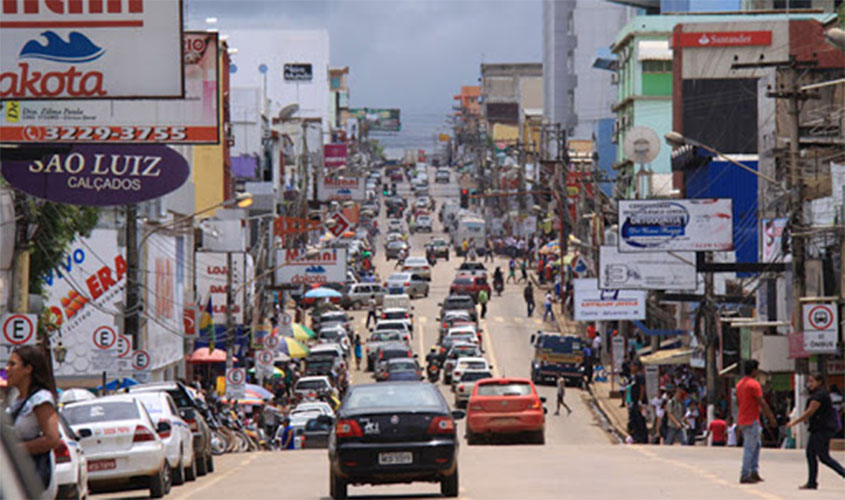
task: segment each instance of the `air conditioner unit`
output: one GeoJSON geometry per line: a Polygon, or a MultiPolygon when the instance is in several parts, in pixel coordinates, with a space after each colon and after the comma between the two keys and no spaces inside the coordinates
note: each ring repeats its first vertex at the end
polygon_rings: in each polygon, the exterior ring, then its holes
{"type": "Polygon", "coordinates": [[[612,73],[611,76],[611,84],[613,85],[617,85],[619,82],[619,77],[618,73],[612,73]]]}

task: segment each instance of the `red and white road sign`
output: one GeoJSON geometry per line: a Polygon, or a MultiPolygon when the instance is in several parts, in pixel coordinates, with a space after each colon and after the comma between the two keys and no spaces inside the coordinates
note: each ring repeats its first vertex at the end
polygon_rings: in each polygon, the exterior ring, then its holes
{"type": "Polygon", "coordinates": [[[185,336],[193,336],[197,334],[197,307],[193,305],[190,305],[183,308],[183,327],[185,336]]]}
{"type": "Polygon", "coordinates": [[[123,335],[119,335],[117,339],[117,346],[118,358],[125,358],[130,355],[131,349],[131,339],[127,336],[123,335]]]}
{"type": "Polygon", "coordinates": [[[2,330],[3,334],[2,343],[15,347],[25,345],[35,344],[36,340],[36,336],[37,316],[33,314],[28,314],[13,313],[2,316],[2,330]]]}
{"type": "Polygon", "coordinates": [[[245,394],[246,373],[244,368],[232,368],[227,370],[226,375],[226,397],[231,400],[243,398],[245,394]]]}
{"type": "Polygon", "coordinates": [[[818,302],[816,303],[806,303],[802,305],[803,318],[804,348],[807,353],[838,353],[838,313],[836,304],[829,302],[818,302]]]}
{"type": "Polygon", "coordinates": [[[291,327],[293,323],[293,319],[291,315],[288,313],[284,313],[284,312],[280,314],[280,325],[283,327],[287,328],[291,327]]]}
{"type": "Polygon", "coordinates": [[[263,350],[258,352],[256,356],[256,360],[259,365],[268,366],[272,366],[274,359],[274,352],[267,350],[263,350]]]}
{"type": "Polygon", "coordinates": [[[118,336],[112,328],[107,326],[100,326],[93,332],[93,343],[96,348],[104,351],[109,350],[116,346],[118,336]]]}
{"type": "Polygon", "coordinates": [[[133,354],[132,365],[133,369],[137,371],[142,371],[146,370],[150,367],[151,361],[151,357],[146,351],[142,350],[136,350],[133,354]]]}
{"type": "Polygon", "coordinates": [[[330,218],[330,220],[334,220],[335,224],[328,229],[335,237],[339,237],[351,227],[351,223],[339,212],[335,212],[330,218]]]}
{"type": "Polygon", "coordinates": [[[280,339],[276,336],[272,335],[265,338],[264,343],[267,349],[272,351],[278,349],[280,343],[280,339]]]}

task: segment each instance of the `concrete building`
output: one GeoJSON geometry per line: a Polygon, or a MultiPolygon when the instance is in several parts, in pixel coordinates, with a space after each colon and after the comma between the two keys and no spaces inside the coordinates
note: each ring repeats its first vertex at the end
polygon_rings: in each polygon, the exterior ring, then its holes
{"type": "Polygon", "coordinates": [[[525,110],[535,110],[543,106],[543,67],[541,63],[494,63],[496,64],[481,64],[481,112],[494,141],[505,141],[511,143],[522,140],[521,127],[525,119],[525,110]]]}
{"type": "MultiPolygon", "coordinates": [[[[345,129],[348,113],[350,96],[348,78],[349,80],[349,67],[342,68],[333,68],[329,69],[329,87],[330,91],[329,102],[330,129],[332,130],[333,136],[338,132],[345,129]]],[[[332,142],[338,142],[340,139],[334,136],[332,142]]]]}

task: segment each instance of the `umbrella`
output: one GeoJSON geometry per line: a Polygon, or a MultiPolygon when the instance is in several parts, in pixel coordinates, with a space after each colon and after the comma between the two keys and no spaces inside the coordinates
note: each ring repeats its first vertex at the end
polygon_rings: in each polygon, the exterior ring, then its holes
{"type": "Polygon", "coordinates": [[[305,298],[338,298],[342,297],[342,294],[336,291],[329,288],[324,287],[320,287],[309,291],[305,293],[305,298]]]}
{"type": "Polygon", "coordinates": [[[245,384],[245,393],[248,397],[251,392],[254,393],[263,399],[271,399],[275,396],[271,392],[258,385],[254,384],[245,384]]]}
{"type": "Polygon", "coordinates": [[[278,350],[282,353],[285,354],[291,358],[303,358],[307,357],[310,351],[309,351],[308,347],[291,337],[282,337],[278,350]]]}
{"type": "Polygon", "coordinates": [[[266,403],[261,398],[256,395],[245,394],[245,397],[234,400],[222,399],[221,401],[226,404],[251,405],[261,405],[266,403]]]}
{"type": "Polygon", "coordinates": [[[294,323],[292,327],[293,333],[293,338],[300,341],[305,342],[312,339],[316,337],[316,333],[311,329],[304,325],[299,323],[294,323]]]}
{"type": "MultiPolygon", "coordinates": [[[[226,351],[219,349],[215,349],[210,353],[208,347],[197,348],[188,358],[188,361],[194,364],[211,363],[226,362],[226,351]]],[[[237,358],[233,357],[233,360],[237,362],[237,358]]]]}
{"type": "MultiPolygon", "coordinates": [[[[274,366],[273,373],[270,378],[280,378],[284,377],[284,371],[279,368],[274,366]]],[[[255,368],[251,368],[249,371],[250,374],[253,374],[255,372],[255,368]]]]}
{"type": "Polygon", "coordinates": [[[87,401],[96,399],[96,396],[87,389],[79,388],[71,388],[63,391],[62,392],[59,398],[59,404],[67,404],[79,401],[87,401]]]}

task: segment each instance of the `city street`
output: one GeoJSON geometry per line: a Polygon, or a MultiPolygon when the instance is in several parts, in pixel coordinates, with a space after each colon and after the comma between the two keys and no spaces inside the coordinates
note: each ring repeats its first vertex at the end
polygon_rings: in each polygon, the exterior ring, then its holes
{"type": "MultiPolygon", "coordinates": [[[[567,390],[567,402],[574,413],[554,416],[554,386],[537,387],[548,402],[545,446],[519,444],[467,445],[463,439],[460,455],[461,499],[662,498],[786,499],[799,497],[797,486],[805,479],[806,468],[803,450],[762,450],[761,474],[767,481],[754,485],[737,484],[742,448],[639,446],[622,445],[603,428],[587,393],[573,386],[567,390]]],[[[328,497],[328,462],[326,450],[303,450],[288,452],[265,452],[223,455],[216,459],[218,473],[173,489],[168,498],[176,500],[203,499],[258,498],[320,499],[328,497]]],[[[508,285],[501,297],[492,297],[486,319],[481,320],[487,357],[496,375],[528,377],[532,352],[527,338],[536,330],[552,327],[537,317],[526,318],[521,285],[508,285]]],[[[416,327],[413,345],[421,360],[437,338],[438,303],[448,292],[448,286],[461,260],[453,256],[449,262],[439,260],[433,271],[430,297],[413,301],[416,327]]],[[[440,496],[438,484],[415,483],[408,485],[350,487],[351,498],[427,498],[440,496]]],[[[800,494],[814,499],[841,498],[838,478],[825,467],[820,472],[820,491],[800,494]]],[[[431,192],[439,206],[446,198],[458,196],[457,182],[449,185],[432,184],[431,192]]],[[[133,499],[146,497],[146,491],[99,494],[93,498],[133,499]]],[[[386,262],[380,247],[376,262],[382,280],[392,272],[395,261],[386,262]]],[[[429,233],[411,235],[411,255],[420,254],[429,233]]],[[[356,332],[366,338],[365,311],[356,311],[356,332]]],[[[372,382],[371,373],[357,370],[351,375],[355,384],[372,382]]],[[[448,387],[440,383],[441,390],[450,405],[454,398],[448,387]]],[[[491,272],[497,265],[506,270],[507,260],[499,259],[487,266],[491,272]]],[[[403,188],[399,193],[411,197],[403,188]]],[[[463,424],[457,433],[463,436],[463,424]]]]}

